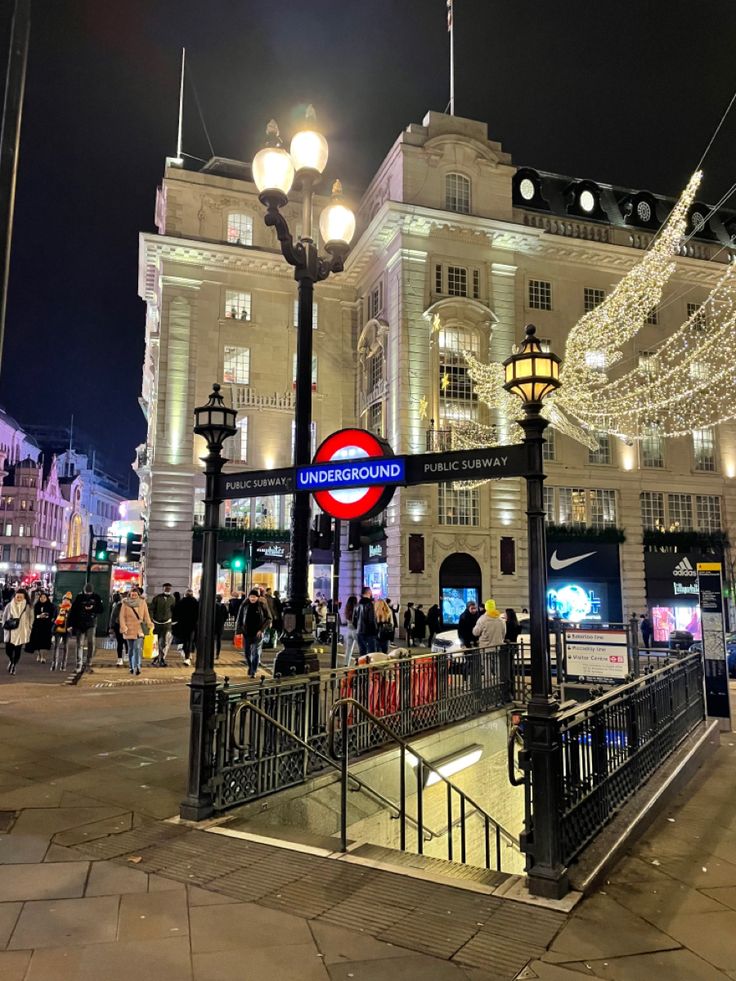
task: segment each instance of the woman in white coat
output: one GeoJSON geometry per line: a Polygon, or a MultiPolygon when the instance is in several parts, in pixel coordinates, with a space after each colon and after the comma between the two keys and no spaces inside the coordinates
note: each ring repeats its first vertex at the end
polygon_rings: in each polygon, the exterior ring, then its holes
{"type": "Polygon", "coordinates": [[[24,647],[30,640],[34,617],[31,603],[26,590],[18,588],[15,592],[13,599],[8,603],[3,612],[2,623],[8,661],[8,672],[14,675],[24,647]]]}

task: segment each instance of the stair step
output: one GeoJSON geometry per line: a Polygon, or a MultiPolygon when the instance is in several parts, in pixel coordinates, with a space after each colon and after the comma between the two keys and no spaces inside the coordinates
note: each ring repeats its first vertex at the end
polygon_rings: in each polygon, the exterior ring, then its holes
{"type": "Polygon", "coordinates": [[[495,888],[511,878],[510,874],[437,858],[366,843],[350,849],[351,855],[389,865],[422,870],[450,879],[471,881],[495,888]]]}

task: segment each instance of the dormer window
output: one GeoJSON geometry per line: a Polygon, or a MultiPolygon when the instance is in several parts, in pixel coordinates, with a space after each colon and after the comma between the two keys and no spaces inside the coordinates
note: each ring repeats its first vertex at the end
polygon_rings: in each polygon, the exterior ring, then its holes
{"type": "Polygon", "coordinates": [[[445,180],[445,206],[446,210],[464,214],[470,214],[470,180],[463,175],[456,173],[451,173],[446,175],[445,180]]]}

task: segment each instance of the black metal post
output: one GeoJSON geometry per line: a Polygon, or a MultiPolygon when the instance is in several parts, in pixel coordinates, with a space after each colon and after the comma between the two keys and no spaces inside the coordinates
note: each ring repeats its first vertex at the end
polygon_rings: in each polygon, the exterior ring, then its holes
{"type": "Polygon", "coordinates": [[[334,519],[333,550],[332,581],[332,611],[335,623],[332,636],[331,653],[331,669],[337,669],[337,650],[340,633],[339,590],[340,563],[341,557],[341,523],[340,519],[334,519]]]}
{"type": "Polygon", "coordinates": [[[30,0],[16,0],[11,28],[2,119],[0,131],[0,277],[0,362],[2,357],[9,278],[12,235],[23,104],[30,31],[30,0]]]}
{"type": "Polygon", "coordinates": [[[543,444],[547,421],[541,415],[541,402],[524,403],[525,417],[520,421],[527,451],[527,474],[528,566],[530,623],[531,693],[525,729],[526,747],[530,760],[534,807],[532,815],[527,807],[525,838],[528,884],[532,894],[560,899],[568,891],[567,872],[560,859],[561,851],[559,820],[562,786],[560,769],[559,730],[554,714],[559,706],[553,695],[549,649],[549,632],[547,618],[547,562],[545,529],[543,444]]]}
{"type": "Polygon", "coordinates": [[[86,571],[86,578],[85,582],[87,583],[91,582],[91,573],[93,561],[94,547],[94,528],[92,524],[88,524],[88,535],[89,539],[88,552],[86,571]]]}
{"type": "Polygon", "coordinates": [[[205,464],[205,510],[202,543],[202,573],[200,590],[196,661],[190,684],[190,738],[187,795],[180,805],[180,817],[186,820],[201,821],[213,814],[212,795],[208,785],[212,768],[211,727],[216,711],[216,693],[217,679],[214,667],[214,637],[217,572],[217,551],[221,500],[217,495],[217,480],[225,462],[220,445],[209,444],[205,464]]]}

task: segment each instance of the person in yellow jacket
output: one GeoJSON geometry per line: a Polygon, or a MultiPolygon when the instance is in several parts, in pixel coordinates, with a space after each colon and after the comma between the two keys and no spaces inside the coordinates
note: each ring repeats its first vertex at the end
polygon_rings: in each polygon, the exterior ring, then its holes
{"type": "Polygon", "coordinates": [[[128,596],[122,603],[119,622],[122,635],[127,642],[130,673],[139,675],[141,670],[141,650],[144,634],[151,631],[153,627],[147,604],[136,587],[132,587],[128,596]]]}
{"type": "Polygon", "coordinates": [[[485,612],[478,620],[473,630],[473,635],[479,638],[479,648],[497,647],[505,643],[506,626],[498,611],[494,600],[488,599],[484,604],[485,612]]]}

